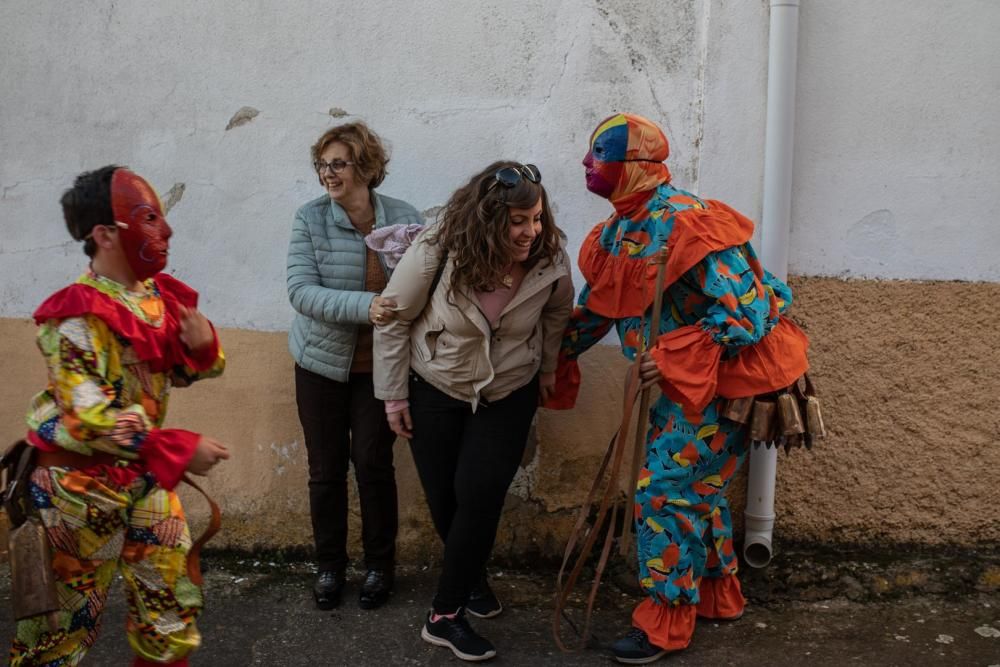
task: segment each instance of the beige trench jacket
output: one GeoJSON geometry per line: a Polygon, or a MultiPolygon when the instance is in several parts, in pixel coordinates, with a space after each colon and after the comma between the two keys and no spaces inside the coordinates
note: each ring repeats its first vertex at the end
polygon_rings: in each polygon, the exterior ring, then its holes
{"type": "Polygon", "coordinates": [[[574,291],[570,271],[570,260],[564,251],[554,264],[535,267],[528,272],[514,297],[501,313],[496,330],[492,330],[472,291],[462,286],[450,291],[453,262],[449,258],[433,295],[427,295],[441,261],[442,250],[439,245],[426,243],[427,230],[414,241],[401,260],[382,295],[397,302],[397,317],[393,322],[376,328],[374,336],[374,391],[377,398],[385,400],[408,399],[408,377],[411,368],[439,390],[457,399],[470,402],[474,411],[481,400],[497,401],[526,384],[539,372],[555,372],[561,340],[573,306],[574,291]]]}

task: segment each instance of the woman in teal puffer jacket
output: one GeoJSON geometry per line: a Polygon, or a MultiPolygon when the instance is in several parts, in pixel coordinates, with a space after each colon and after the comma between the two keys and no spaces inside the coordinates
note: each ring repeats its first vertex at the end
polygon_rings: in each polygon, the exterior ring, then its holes
{"type": "Polygon", "coordinates": [[[295,214],[288,254],[287,285],[290,302],[296,313],[289,337],[289,347],[295,362],[296,399],[308,454],[310,508],[319,574],[312,591],[319,609],[330,609],[339,604],[347,565],[347,471],[350,460],[354,463],[362,516],[362,540],[367,571],[358,599],[362,609],[380,607],[392,592],[397,521],[397,501],[392,448],[395,437],[385,421],[383,403],[374,397],[372,379],[372,324],[391,321],[394,303],[379,296],[388,279],[388,270],[378,255],[367,248],[363,238],[375,228],[398,224],[421,224],[423,219],[410,204],[374,192],[385,176],[388,156],[378,136],[362,123],[354,122],[328,129],[311,148],[313,165],[326,194],[305,204],[295,214]]]}

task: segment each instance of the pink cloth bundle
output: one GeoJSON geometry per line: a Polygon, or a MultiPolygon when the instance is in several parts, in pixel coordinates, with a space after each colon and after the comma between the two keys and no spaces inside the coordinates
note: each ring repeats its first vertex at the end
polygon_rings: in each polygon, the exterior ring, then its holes
{"type": "Polygon", "coordinates": [[[365,243],[372,250],[382,255],[386,265],[390,269],[395,268],[402,256],[422,229],[424,225],[412,224],[398,224],[375,229],[365,237],[365,243]]]}

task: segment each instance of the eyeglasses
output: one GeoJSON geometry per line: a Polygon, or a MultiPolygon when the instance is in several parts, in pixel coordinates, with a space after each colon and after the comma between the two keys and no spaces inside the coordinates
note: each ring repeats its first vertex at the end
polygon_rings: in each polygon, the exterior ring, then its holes
{"type": "Polygon", "coordinates": [[[522,177],[533,183],[540,183],[541,179],[541,175],[538,167],[532,164],[523,164],[525,165],[503,167],[497,170],[494,175],[495,181],[493,185],[499,184],[508,189],[516,187],[520,182],[522,177]]]}
{"type": "Polygon", "coordinates": [[[325,169],[329,169],[332,173],[337,174],[343,171],[348,166],[356,164],[350,161],[345,161],[337,159],[330,162],[325,162],[321,160],[316,160],[313,164],[314,168],[318,174],[322,174],[325,169]]]}

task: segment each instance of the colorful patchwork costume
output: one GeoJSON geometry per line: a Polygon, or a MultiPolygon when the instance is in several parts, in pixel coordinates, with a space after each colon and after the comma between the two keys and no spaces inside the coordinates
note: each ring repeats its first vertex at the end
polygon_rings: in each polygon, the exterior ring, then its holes
{"type": "Polygon", "coordinates": [[[59,630],[52,632],[43,616],[19,621],[10,654],[11,665],[77,665],[97,638],[102,611],[116,571],[124,577],[128,601],[127,635],[138,665],[157,664],[187,665],[186,657],[201,641],[194,622],[202,607],[201,589],[189,577],[187,559],[192,539],[175,489],[200,441],[199,433],[162,428],[170,387],[221,374],[225,361],[216,336],[213,344],[193,353],[178,340],[180,309],[197,307],[197,293],[164,272],[142,281],[142,292],[133,292],[107,278],[88,271],[73,284],[49,297],[33,315],[40,328],[37,341],[49,369],[49,387],[34,398],[27,419],[30,430],[26,440],[48,458],[82,461],[84,465],[46,465],[43,457],[30,477],[30,503],[44,525],[51,548],[61,610],[57,613],[59,630]]]}
{"type": "Polygon", "coordinates": [[[807,337],[782,315],[792,302],[789,288],[762,268],[750,244],[754,223],[721,202],[699,198],[672,186],[666,164],[669,143],[661,130],[646,118],[622,113],[605,120],[593,134],[586,161],[588,188],[613,202],[616,214],[590,231],[580,250],[579,264],[586,281],[563,342],[556,407],[571,407],[581,380],[576,358],[616,327],[625,357],[632,359],[645,345],[650,329],[647,319],[653,300],[657,266],[650,261],[662,247],[667,246],[666,288],[658,338],[647,347],[662,376],[659,383],[663,393],[650,410],[645,462],[635,491],[634,508],[641,584],[648,596],[633,612],[633,625],[645,632],[653,645],[672,651],[688,646],[697,616],[720,619],[740,617],[744,603],[736,573],[730,513],[723,492],[747,454],[745,427],[720,417],[723,399],[757,395],[787,387],[807,370],[807,337]]]}

